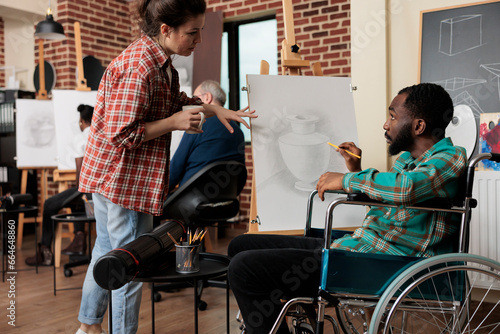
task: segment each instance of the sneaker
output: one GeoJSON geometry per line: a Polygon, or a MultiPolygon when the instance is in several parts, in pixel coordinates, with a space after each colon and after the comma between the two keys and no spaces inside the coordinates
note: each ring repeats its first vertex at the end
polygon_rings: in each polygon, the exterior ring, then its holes
{"type": "Polygon", "coordinates": [[[86,251],[85,233],[81,231],[78,231],[70,245],[61,251],[62,254],[71,255],[84,255],[86,251]]]}
{"type": "MultiPolygon", "coordinates": [[[[80,329],[77,329],[79,330],[75,333],[78,334],[87,334],[87,333],[80,329]]],[[[103,329],[101,333],[102,334],[106,334],[106,333],[103,329]]]]}
{"type": "Polygon", "coordinates": [[[41,266],[51,266],[52,264],[52,253],[50,249],[44,245],[43,245],[39,243],[38,246],[38,251],[36,255],[25,259],[25,263],[30,266],[40,265],[41,266]]]}

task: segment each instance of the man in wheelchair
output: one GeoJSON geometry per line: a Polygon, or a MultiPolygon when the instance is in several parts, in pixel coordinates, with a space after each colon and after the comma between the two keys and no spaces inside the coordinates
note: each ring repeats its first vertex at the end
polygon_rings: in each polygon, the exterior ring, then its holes
{"type": "MultiPolygon", "coordinates": [[[[444,136],[446,127],[453,117],[453,103],[447,92],[439,85],[424,83],[402,89],[389,105],[390,116],[383,126],[391,155],[396,155],[402,152],[389,172],[380,172],[372,168],[361,170],[361,160],[346,153],[345,149],[361,156],[361,150],[353,143],[342,143],[339,151],[345,159],[349,172],[345,174],[330,172],[321,175],[317,187],[319,197],[324,201],[325,190],[343,190],[347,192],[362,192],[372,199],[396,205],[396,208],[374,207],[368,212],[361,227],[352,234],[333,241],[331,247],[346,251],[427,257],[452,251],[460,221],[458,216],[448,213],[414,210],[405,207],[436,198],[452,199],[458,195],[460,178],[468,166],[465,149],[453,145],[452,141],[444,136]]],[[[228,254],[233,257],[228,271],[229,282],[239,306],[248,333],[269,333],[282,307],[281,300],[307,296],[316,297],[320,278],[322,239],[306,237],[272,235],[246,234],[233,239],[228,248],[228,254]]],[[[290,333],[283,324],[278,333],[290,333]]]]}

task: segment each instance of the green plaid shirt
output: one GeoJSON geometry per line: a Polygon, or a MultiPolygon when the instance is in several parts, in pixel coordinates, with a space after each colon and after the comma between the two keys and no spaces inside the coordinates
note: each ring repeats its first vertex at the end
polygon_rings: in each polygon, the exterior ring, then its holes
{"type": "Polygon", "coordinates": [[[408,209],[405,207],[435,198],[454,198],[458,193],[460,176],[466,171],[467,161],[465,149],[454,145],[448,137],[437,143],[415,160],[408,151],[401,154],[390,171],[385,173],[380,172],[374,169],[369,169],[356,173],[347,173],[343,179],[343,187],[346,192],[358,191],[367,194],[370,198],[399,206],[395,208],[374,207],[369,210],[361,228],[357,229],[353,234],[336,240],[332,243],[332,247],[349,251],[369,253],[383,253],[397,255],[406,255],[427,257],[446,252],[451,252],[456,241],[456,233],[459,227],[460,216],[456,214],[427,212],[419,210],[408,209]]]}

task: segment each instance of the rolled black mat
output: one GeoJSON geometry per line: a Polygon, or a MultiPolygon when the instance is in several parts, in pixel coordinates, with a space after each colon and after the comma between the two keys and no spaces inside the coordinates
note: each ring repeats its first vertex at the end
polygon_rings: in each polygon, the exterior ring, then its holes
{"type": "Polygon", "coordinates": [[[138,272],[149,268],[162,257],[162,255],[174,247],[174,243],[169,234],[177,241],[184,235],[184,227],[179,221],[167,221],[150,232],[142,235],[133,241],[120,248],[114,249],[101,257],[95,263],[93,271],[94,278],[97,284],[104,289],[111,290],[119,289],[132,280],[136,276],[138,272]]]}

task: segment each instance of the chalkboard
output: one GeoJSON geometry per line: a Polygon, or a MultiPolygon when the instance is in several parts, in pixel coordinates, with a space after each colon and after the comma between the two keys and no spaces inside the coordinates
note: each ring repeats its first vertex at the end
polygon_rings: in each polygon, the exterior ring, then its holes
{"type": "Polygon", "coordinates": [[[420,82],[431,82],[440,84],[446,89],[453,99],[454,105],[465,104],[472,108],[477,124],[482,113],[491,113],[500,111],[500,15],[500,1],[489,1],[463,6],[421,12],[421,27],[420,82]]]}

